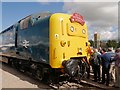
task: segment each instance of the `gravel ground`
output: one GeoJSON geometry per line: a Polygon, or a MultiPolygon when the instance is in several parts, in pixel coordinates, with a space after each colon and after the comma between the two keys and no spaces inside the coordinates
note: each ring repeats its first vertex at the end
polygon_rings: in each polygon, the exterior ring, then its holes
{"type": "Polygon", "coordinates": [[[18,71],[12,67],[5,64],[2,64],[2,68],[0,68],[0,72],[2,73],[2,78],[1,77],[0,79],[2,79],[2,84],[2,88],[33,88],[46,89],[50,89],[50,87],[44,84],[39,81],[34,79],[28,75],[18,71]]]}

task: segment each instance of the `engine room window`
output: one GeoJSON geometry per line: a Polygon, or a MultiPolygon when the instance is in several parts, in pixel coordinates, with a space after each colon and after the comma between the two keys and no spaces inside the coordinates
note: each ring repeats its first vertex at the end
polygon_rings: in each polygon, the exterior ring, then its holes
{"type": "Polygon", "coordinates": [[[29,16],[25,18],[26,19],[21,20],[20,25],[20,29],[22,30],[28,28],[29,21],[31,17],[32,16],[29,16]]]}

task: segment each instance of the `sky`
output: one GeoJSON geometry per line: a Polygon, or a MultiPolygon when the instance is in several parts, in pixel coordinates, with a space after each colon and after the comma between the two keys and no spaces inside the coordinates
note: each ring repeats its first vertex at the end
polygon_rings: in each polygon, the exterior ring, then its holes
{"type": "MultiPolygon", "coordinates": [[[[40,0],[33,0],[35,1],[31,0],[31,2],[29,2],[25,0],[27,2],[15,2],[15,0],[11,0],[11,2],[7,2],[10,0],[5,0],[3,1],[2,2],[2,7],[0,3],[0,5],[2,8],[2,30],[3,30],[11,25],[15,23],[26,16],[30,15],[31,14],[42,12],[44,12],[48,11],[52,13],[56,13],[59,12],[72,14],[72,13],[76,12],[82,15],[84,18],[88,27],[88,31],[89,39],[92,39],[93,41],[93,36],[95,32],[99,33],[101,38],[101,40],[107,40],[118,39],[118,4],[117,0],[113,0],[110,2],[89,2],[85,0],[84,2],[78,2],[78,0],[70,0],[68,1],[70,2],[65,2],[65,0],[60,0],[63,1],[57,0],[56,1],[58,2],[53,2],[50,0],[43,0],[46,2],[40,2],[40,0]],[[115,2],[112,2],[113,1],[115,2]]],[[[69,0],[66,0],[67,1],[69,0]]]]}

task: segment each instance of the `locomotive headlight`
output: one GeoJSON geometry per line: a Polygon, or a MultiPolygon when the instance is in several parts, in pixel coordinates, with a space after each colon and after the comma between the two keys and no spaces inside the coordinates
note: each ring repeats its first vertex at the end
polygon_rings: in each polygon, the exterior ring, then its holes
{"type": "Polygon", "coordinates": [[[72,25],[70,28],[71,32],[74,32],[74,27],[72,25]]]}
{"type": "Polygon", "coordinates": [[[82,52],[82,48],[79,48],[79,52],[82,52]]]}
{"type": "Polygon", "coordinates": [[[87,32],[83,29],[82,32],[84,34],[87,32]]]}

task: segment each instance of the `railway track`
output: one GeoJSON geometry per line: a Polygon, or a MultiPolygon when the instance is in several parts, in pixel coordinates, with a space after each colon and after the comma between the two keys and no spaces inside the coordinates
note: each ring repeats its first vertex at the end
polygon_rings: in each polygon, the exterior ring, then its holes
{"type": "Polygon", "coordinates": [[[60,82],[57,84],[49,84],[50,87],[54,89],[59,89],[72,88],[77,88],[78,89],[84,87],[81,85],[73,82],[63,81],[64,82],[60,82]]]}
{"type": "Polygon", "coordinates": [[[106,88],[102,88],[98,86],[87,83],[86,84],[83,80],[79,83],[66,81],[60,82],[56,84],[49,84],[49,85],[51,88],[56,90],[61,89],[82,89],[80,88],[85,89],[89,89],[87,88],[97,90],[105,89],[106,88]]]}
{"type": "MultiPolygon", "coordinates": [[[[111,87],[107,87],[104,85],[99,84],[95,82],[90,82],[91,80],[82,79],[80,83],[79,83],[75,81],[68,81],[63,79],[62,81],[62,79],[57,83],[50,83],[50,84],[43,82],[44,83],[40,82],[43,84],[48,86],[52,89],[56,89],[54,90],[61,89],[81,89],[81,88],[85,89],[83,88],[87,89],[91,89],[96,90],[97,89],[98,90],[102,89],[106,90],[107,88],[107,90],[113,88],[111,87]]],[[[33,78],[31,73],[29,72],[25,73],[20,73],[23,74],[24,74],[31,78],[33,78]]],[[[5,66],[9,68],[10,68],[9,65],[3,64],[5,66]]],[[[38,82],[40,81],[38,80],[37,80],[38,82]]]]}
{"type": "Polygon", "coordinates": [[[74,81],[64,81],[64,80],[54,84],[53,83],[49,84],[49,88],[50,86],[51,88],[56,90],[61,89],[59,90],[64,89],[84,89],[97,90],[102,90],[100,89],[105,90],[112,90],[116,89],[111,86],[107,86],[103,84],[99,84],[98,82],[95,82],[90,79],[83,78],[80,82],[74,81]]]}

